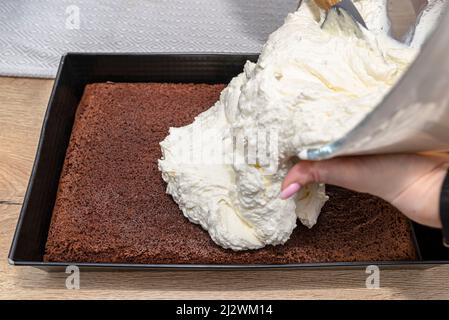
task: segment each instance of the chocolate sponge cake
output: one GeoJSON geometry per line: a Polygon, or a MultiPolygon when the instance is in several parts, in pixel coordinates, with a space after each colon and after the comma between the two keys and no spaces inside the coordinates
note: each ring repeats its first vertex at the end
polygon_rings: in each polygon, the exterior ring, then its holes
{"type": "Polygon", "coordinates": [[[165,191],[166,186],[158,169],[157,160],[162,156],[159,143],[167,136],[169,127],[179,127],[191,123],[194,117],[214,104],[225,85],[191,84],[158,84],[97,83],[87,86],[78,108],[61,176],[46,247],[45,261],[66,262],[111,262],[157,264],[280,264],[314,262],[402,260],[412,260],[417,258],[408,221],[394,207],[375,197],[330,186],[326,189],[331,198],[324,207],[317,225],[311,230],[299,224],[289,241],[283,246],[271,246],[255,251],[235,252],[218,247],[200,226],[190,223],[182,214],[177,205],[165,191]]]}

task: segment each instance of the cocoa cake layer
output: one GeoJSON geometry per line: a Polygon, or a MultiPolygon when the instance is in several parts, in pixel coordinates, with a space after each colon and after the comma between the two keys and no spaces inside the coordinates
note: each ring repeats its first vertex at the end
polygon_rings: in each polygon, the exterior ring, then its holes
{"type": "Polygon", "coordinates": [[[268,247],[255,251],[235,252],[218,247],[200,226],[190,223],[182,214],[177,205],[165,191],[166,186],[158,170],[157,161],[161,156],[159,142],[164,139],[170,126],[177,127],[191,123],[194,117],[214,104],[225,85],[189,84],[157,84],[98,83],[87,86],[79,106],[61,177],[46,247],[45,261],[146,263],[231,264],[282,264],[308,262],[403,260],[417,259],[408,222],[394,207],[375,197],[329,186],[327,191],[331,198],[325,206],[316,226],[310,230],[301,225],[296,228],[291,238],[284,246],[268,247]]]}

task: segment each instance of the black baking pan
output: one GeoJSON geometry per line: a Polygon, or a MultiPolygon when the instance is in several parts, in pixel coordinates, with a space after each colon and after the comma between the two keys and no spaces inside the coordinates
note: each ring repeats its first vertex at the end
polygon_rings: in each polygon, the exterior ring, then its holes
{"type": "Polygon", "coordinates": [[[58,270],[73,263],[82,268],[94,268],[103,270],[122,269],[260,269],[312,268],[363,267],[372,264],[394,267],[415,267],[449,263],[449,249],[444,248],[440,231],[412,224],[415,243],[420,258],[416,261],[353,262],[323,263],[311,263],[280,265],[186,265],[99,263],[76,263],[69,261],[65,263],[43,262],[43,256],[60,176],[73,125],[76,110],[86,84],[97,82],[147,82],[196,83],[227,83],[242,70],[243,66],[247,60],[256,61],[259,56],[251,54],[110,54],[68,53],[62,57],[60,65],[46,112],[34,164],[9,255],[9,262],[14,265],[38,267],[49,271],[58,270]]]}

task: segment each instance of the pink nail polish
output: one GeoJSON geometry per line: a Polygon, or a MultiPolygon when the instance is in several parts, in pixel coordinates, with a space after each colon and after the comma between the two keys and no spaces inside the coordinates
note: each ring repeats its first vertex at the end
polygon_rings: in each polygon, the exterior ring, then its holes
{"type": "Polygon", "coordinates": [[[300,190],[301,186],[297,183],[292,183],[294,184],[291,184],[280,193],[280,198],[284,200],[288,199],[291,197],[300,190]]]}

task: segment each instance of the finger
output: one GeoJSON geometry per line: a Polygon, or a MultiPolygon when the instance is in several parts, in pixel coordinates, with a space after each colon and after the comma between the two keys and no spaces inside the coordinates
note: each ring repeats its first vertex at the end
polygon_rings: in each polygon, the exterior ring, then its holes
{"type": "Polygon", "coordinates": [[[380,155],[374,156],[344,157],[314,162],[308,161],[301,161],[291,169],[284,180],[282,186],[282,190],[293,183],[297,183],[301,186],[315,182],[330,184],[335,185],[358,192],[369,193],[383,198],[390,202],[393,199],[416,180],[420,177],[427,173],[441,163],[447,160],[447,157],[408,155],[380,155]]]}
{"type": "Polygon", "coordinates": [[[301,186],[307,185],[307,184],[315,182],[319,182],[320,178],[318,172],[318,168],[317,162],[307,161],[300,161],[294,166],[290,169],[282,184],[282,190],[286,189],[289,186],[295,183],[299,184],[301,186]]]}
{"type": "Polygon", "coordinates": [[[282,190],[295,183],[296,183],[302,186],[312,183],[323,183],[335,185],[361,192],[366,192],[366,187],[361,178],[366,175],[366,159],[347,157],[314,162],[310,161],[301,161],[294,166],[289,172],[285,178],[282,185],[282,190]]]}

